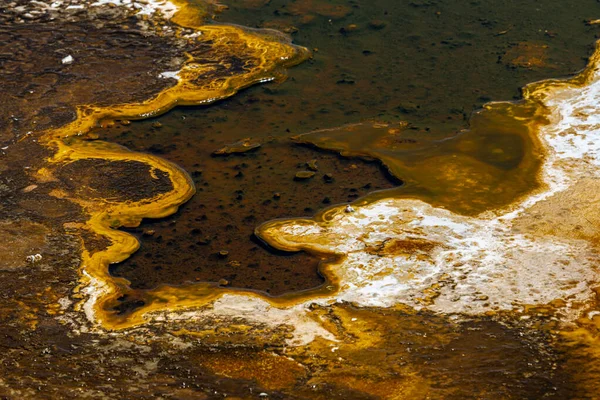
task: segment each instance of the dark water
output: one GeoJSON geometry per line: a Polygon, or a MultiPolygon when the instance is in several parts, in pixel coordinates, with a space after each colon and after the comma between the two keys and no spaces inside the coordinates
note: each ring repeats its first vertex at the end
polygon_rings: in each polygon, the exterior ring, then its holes
{"type": "Polygon", "coordinates": [[[402,181],[392,178],[376,163],[342,158],[333,154],[294,144],[288,137],[313,130],[366,120],[407,121],[429,139],[447,138],[466,126],[471,113],[490,100],[518,99],[520,87],[533,81],[572,74],[584,68],[598,29],[583,22],[600,14],[600,5],[594,0],[562,1],[382,1],[231,1],[220,19],[241,25],[293,31],[294,42],[314,49],[314,58],[290,71],[288,81],[253,87],[228,100],[206,107],[179,108],[158,119],[163,127],[152,126],[157,121],[149,120],[98,131],[101,139],[117,142],[135,150],[155,153],[184,167],[193,177],[199,192],[175,215],[164,220],[147,222],[134,231],[141,237],[142,249],[131,258],[111,269],[112,274],[129,279],[133,288],[146,289],[161,285],[200,281],[217,282],[230,287],[256,290],[275,295],[321,286],[317,258],[306,254],[276,254],[257,242],[252,235],[255,226],[277,217],[310,216],[330,204],[349,202],[372,191],[398,186],[402,181]],[[264,143],[255,152],[213,158],[211,152],[248,136],[264,143]],[[293,180],[297,172],[307,170],[306,162],[317,159],[317,175],[306,181],[293,180]],[[323,178],[326,173],[333,175],[333,182],[323,178]]]}

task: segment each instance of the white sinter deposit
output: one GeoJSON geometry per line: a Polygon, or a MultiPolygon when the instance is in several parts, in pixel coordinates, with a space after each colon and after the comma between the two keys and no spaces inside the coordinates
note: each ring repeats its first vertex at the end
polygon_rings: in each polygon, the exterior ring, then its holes
{"type": "Polygon", "coordinates": [[[146,0],[142,1],[128,0],[99,0],[91,4],[91,6],[98,6],[106,4],[114,4],[114,5],[127,8],[131,10],[137,10],[137,15],[155,15],[159,10],[164,18],[169,19],[176,13],[178,9],[176,5],[167,0],[146,0]]]}
{"type": "Polygon", "coordinates": [[[57,0],[53,1],[45,0],[33,0],[28,3],[16,7],[12,10],[23,14],[30,19],[40,16],[44,14],[68,11],[86,10],[90,7],[96,7],[108,5],[117,6],[127,10],[132,11],[141,16],[145,15],[152,16],[159,12],[166,19],[170,19],[178,11],[178,7],[173,3],[167,0],[100,0],[91,2],[88,0],[57,0]]]}

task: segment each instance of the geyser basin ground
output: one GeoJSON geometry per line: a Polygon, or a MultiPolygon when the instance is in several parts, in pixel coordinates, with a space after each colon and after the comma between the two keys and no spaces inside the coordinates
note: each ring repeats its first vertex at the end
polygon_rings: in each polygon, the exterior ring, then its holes
{"type": "MultiPolygon", "coordinates": [[[[459,134],[470,111],[447,111],[450,102],[470,105],[470,88],[460,84],[442,103],[425,101],[431,88],[416,86],[413,101],[399,103],[394,91],[348,72],[358,64],[388,64],[391,52],[369,46],[360,37],[397,35],[398,10],[432,29],[455,29],[445,18],[457,7],[466,13],[451,21],[489,29],[486,41],[499,47],[500,63],[486,71],[502,71],[500,83],[518,71],[523,82],[572,72],[586,48],[581,46],[585,19],[560,7],[543,21],[567,21],[568,29],[540,33],[549,44],[510,44],[510,35],[528,30],[503,24],[512,7],[534,14],[534,10],[507,2],[496,20],[481,18],[481,4],[414,2],[406,9],[394,1],[379,17],[380,3],[362,5],[300,0],[287,7],[276,0],[263,6],[270,18],[276,10],[280,21],[263,21],[290,31],[290,20],[307,32],[328,32],[302,42],[315,48],[320,36],[336,43],[329,47],[319,44],[314,63],[298,70],[303,83],[244,93],[240,99],[189,112],[176,112],[146,124],[129,121],[156,115],[177,104],[211,102],[251,83],[280,77],[281,68],[301,59],[304,52],[276,34],[214,24],[196,31],[202,15],[185,3],[113,1],[117,5],[33,2],[14,3],[2,11],[4,45],[14,57],[3,64],[10,77],[2,82],[9,96],[3,96],[1,190],[2,234],[11,238],[4,243],[0,315],[3,325],[0,394],[18,398],[112,397],[169,398],[265,397],[278,398],[360,398],[571,397],[597,393],[594,348],[597,337],[593,298],[595,218],[593,148],[565,126],[593,135],[593,121],[569,121],[563,116],[574,115],[580,119],[592,112],[583,101],[592,94],[594,77],[584,74],[579,82],[543,84],[526,91],[527,115],[536,117],[518,122],[521,104],[489,104],[480,132],[472,119],[470,134],[459,134]],[[326,195],[328,185],[352,185],[332,190],[331,203],[352,200],[372,189],[392,186],[378,170],[387,168],[407,185],[307,218],[269,223],[258,232],[275,245],[314,252],[313,259],[323,259],[328,281],[322,287],[297,294],[285,281],[276,287],[284,296],[268,297],[263,287],[236,288],[209,280],[179,285],[184,274],[165,284],[133,289],[125,279],[109,274],[108,264],[128,257],[139,246],[135,237],[117,227],[138,225],[142,217],[166,217],[193,194],[193,183],[206,183],[175,165],[216,178],[218,174],[189,160],[196,146],[206,146],[206,154],[255,134],[233,129],[213,139],[189,140],[236,124],[263,132],[260,150],[237,159],[247,179],[266,153],[284,149],[270,160],[274,173],[307,192],[326,195]],[[323,127],[339,133],[357,121],[368,129],[384,129],[383,141],[369,147],[370,164],[289,146],[284,138],[323,127]],[[415,151],[404,129],[391,128],[406,119],[425,144],[456,136],[431,154],[418,175],[403,150],[415,151]],[[335,66],[329,55],[334,47],[355,49],[361,60],[335,66]],[[502,114],[518,132],[484,135],[486,124],[502,114]],[[136,150],[154,145],[155,156],[96,140],[128,129],[133,132],[118,142],[136,150]],[[320,167],[312,181],[293,181],[297,169],[312,169],[320,167]],[[151,137],[137,136],[137,128],[155,124],[151,137]],[[188,139],[189,152],[170,151],[171,140],[180,147],[188,139]],[[220,117],[203,125],[193,114],[220,117]],[[335,171],[332,184],[324,181],[325,168],[335,171]],[[176,126],[185,140],[174,135],[172,119],[185,121],[176,126]],[[523,269],[518,260],[532,258],[531,269],[523,269]],[[568,154],[550,151],[575,143],[568,154]],[[196,133],[184,131],[192,121],[199,125],[196,133]],[[301,56],[282,60],[280,50],[301,56]],[[295,109],[294,118],[273,111],[295,109]],[[223,120],[229,106],[237,117],[223,120]],[[569,112],[565,105],[577,103],[578,112],[569,112]],[[528,287],[521,278],[536,274],[528,287]],[[345,100],[330,104],[335,92],[345,100]],[[288,166],[296,155],[301,167],[288,166]],[[563,204],[580,206],[574,213],[563,204]],[[554,262],[544,264],[540,253],[554,262]]],[[[440,34],[440,60],[450,64],[478,41],[461,27],[460,35],[440,34]]],[[[323,201],[303,206],[289,201],[294,192],[280,192],[280,201],[291,208],[281,216],[312,215],[323,201]]],[[[258,2],[232,2],[231,18],[242,8],[249,17],[262,5],[258,2]]],[[[429,33],[408,39],[426,60],[429,33]]],[[[513,82],[502,90],[491,98],[510,98],[518,85],[513,82]]],[[[240,166],[233,155],[206,165],[240,166]]],[[[201,192],[173,220],[186,218],[201,192]]],[[[406,82],[427,82],[428,78],[401,74],[406,82]]],[[[171,220],[157,221],[156,237],[171,220]]],[[[399,85],[394,90],[407,96],[411,88],[399,85]]],[[[414,70],[434,71],[433,64],[423,64],[414,70]]],[[[490,100],[473,93],[478,105],[490,100]]],[[[347,156],[363,156],[351,147],[347,156]]],[[[205,7],[205,16],[218,6],[205,7]]]]}

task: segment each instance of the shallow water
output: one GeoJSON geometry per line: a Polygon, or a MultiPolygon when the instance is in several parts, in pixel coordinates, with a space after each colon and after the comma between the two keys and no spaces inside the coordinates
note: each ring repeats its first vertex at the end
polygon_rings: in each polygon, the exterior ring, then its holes
{"type": "MultiPolygon", "coordinates": [[[[114,275],[125,277],[137,288],[151,288],[163,283],[180,284],[191,281],[228,282],[227,286],[262,291],[272,295],[316,287],[323,282],[318,273],[318,259],[305,255],[275,255],[251,237],[255,226],[275,218],[312,215],[329,204],[349,202],[380,189],[396,187],[419,172],[419,159],[440,154],[435,145],[411,157],[416,173],[390,175],[380,164],[342,158],[313,148],[299,146],[288,139],[294,135],[371,119],[393,122],[407,121],[411,137],[426,142],[457,136],[467,126],[471,113],[490,100],[518,98],[520,86],[545,78],[565,76],[582,70],[592,49],[595,29],[582,23],[597,6],[593,1],[575,6],[559,2],[541,4],[512,1],[490,4],[469,1],[439,2],[309,2],[255,2],[233,1],[219,19],[243,25],[288,30],[295,26],[294,41],[315,50],[312,59],[290,71],[288,81],[250,88],[233,98],[208,107],[177,109],[158,119],[163,127],[154,129],[151,119],[96,132],[100,137],[135,150],[151,152],[179,164],[192,174],[200,192],[177,214],[162,222],[148,221],[136,231],[152,230],[156,233],[142,240],[142,250],[111,270],[114,275]],[[248,136],[265,144],[255,152],[225,157],[211,157],[213,151],[248,136]],[[315,158],[319,168],[315,177],[305,182],[294,181],[295,172],[307,170],[305,163],[315,158]],[[330,172],[335,180],[329,184],[322,177],[330,172]],[[218,257],[217,252],[229,251],[228,257],[218,257]]],[[[493,136],[506,151],[520,158],[519,144],[505,143],[507,136],[486,134],[487,146],[493,147],[493,136]]],[[[371,137],[353,135],[354,148],[367,148],[371,137]]],[[[531,190],[533,175],[517,191],[531,190]]],[[[490,151],[482,148],[480,157],[490,159],[490,151]]]]}

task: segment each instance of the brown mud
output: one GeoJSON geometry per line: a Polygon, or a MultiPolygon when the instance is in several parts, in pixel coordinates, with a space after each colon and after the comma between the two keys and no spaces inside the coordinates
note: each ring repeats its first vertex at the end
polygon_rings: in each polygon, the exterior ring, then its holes
{"type": "MultiPolygon", "coordinates": [[[[289,215],[290,211],[309,216],[319,209],[335,203],[351,201],[369,192],[391,186],[375,164],[364,165],[360,161],[340,160],[333,155],[317,154],[308,149],[298,148],[292,150],[287,142],[273,142],[265,145],[256,153],[199,163],[192,175],[201,198],[198,202],[187,203],[177,214],[162,221],[146,223],[135,231],[141,237],[142,247],[135,259],[114,266],[114,271],[147,289],[162,283],[181,283],[187,281],[202,281],[217,282],[222,279],[228,280],[227,286],[258,290],[276,296],[287,292],[314,288],[323,282],[316,270],[320,259],[302,254],[274,254],[263,247],[260,241],[253,239],[254,230],[260,222],[289,215]],[[311,180],[301,182],[293,180],[296,172],[307,170],[306,164],[310,157],[316,158],[319,170],[311,180]],[[207,165],[219,164],[217,169],[203,168],[207,165]],[[333,178],[329,183],[324,174],[331,174],[333,178]],[[219,251],[228,251],[226,256],[219,255],[219,251]],[[183,217],[186,221],[183,225],[179,222],[183,217]]],[[[198,154],[196,159],[205,161],[212,148],[207,142],[204,154],[198,154]]]]}

